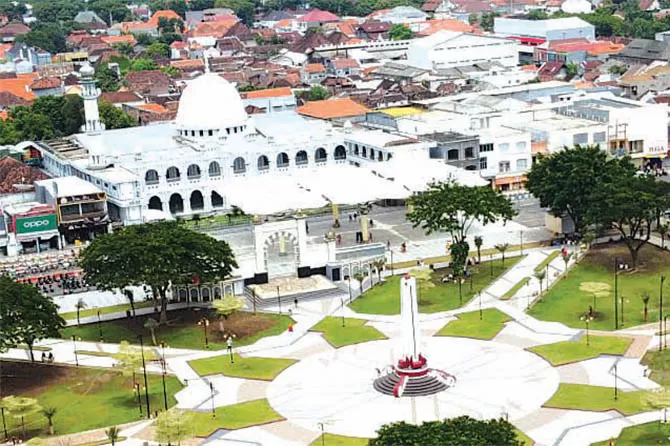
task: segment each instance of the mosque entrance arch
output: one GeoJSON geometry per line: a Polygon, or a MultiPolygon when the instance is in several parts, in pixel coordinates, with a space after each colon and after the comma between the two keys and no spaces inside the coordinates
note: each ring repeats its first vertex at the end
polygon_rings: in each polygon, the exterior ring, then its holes
{"type": "Polygon", "coordinates": [[[296,276],[299,263],[299,245],[296,236],[290,232],[286,231],[279,231],[272,234],[265,240],[264,247],[264,258],[265,268],[270,278],[275,277],[296,276]]]}

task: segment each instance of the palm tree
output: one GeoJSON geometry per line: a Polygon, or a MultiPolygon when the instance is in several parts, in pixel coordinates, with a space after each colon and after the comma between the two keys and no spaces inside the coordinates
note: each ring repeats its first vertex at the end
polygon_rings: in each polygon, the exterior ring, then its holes
{"type": "Polygon", "coordinates": [[[589,231],[584,234],[584,239],[587,245],[587,248],[590,249],[592,244],[596,237],[596,235],[592,232],[589,231]]]}
{"type": "Polygon", "coordinates": [[[363,292],[363,283],[365,276],[360,270],[359,272],[357,272],[353,275],[354,279],[358,281],[361,295],[363,292]]]}
{"type": "Polygon", "coordinates": [[[538,281],[540,286],[540,294],[542,294],[542,282],[546,275],[546,271],[543,267],[542,269],[534,272],[533,275],[538,281]]]}
{"type": "Polygon", "coordinates": [[[378,283],[381,284],[381,272],[384,267],[386,262],[385,259],[379,259],[372,262],[372,263],[377,273],[378,279],[378,283]]]}
{"type": "Polygon", "coordinates": [[[79,327],[80,323],[80,312],[81,310],[86,308],[87,306],[86,302],[81,298],[75,304],[77,319],[77,324],[79,327]]]}
{"type": "Polygon", "coordinates": [[[110,441],[112,446],[114,446],[116,442],[119,438],[120,431],[118,427],[117,426],[113,426],[111,427],[105,431],[105,433],[110,441]]]}
{"type": "Polygon", "coordinates": [[[667,223],[664,224],[657,227],[657,231],[661,238],[661,248],[663,249],[665,248],[664,243],[665,236],[667,235],[670,230],[670,225],[667,223]]]}
{"type": "Polygon", "coordinates": [[[474,242],[476,246],[477,250],[478,259],[478,263],[481,263],[481,247],[483,243],[483,240],[481,236],[477,236],[474,238],[474,242]]]}
{"type": "Polygon", "coordinates": [[[49,434],[52,435],[54,434],[53,419],[57,411],[56,407],[50,406],[46,407],[42,409],[42,414],[46,417],[48,422],[49,434]]]}
{"type": "Polygon", "coordinates": [[[642,299],[644,307],[644,321],[647,322],[648,316],[648,303],[650,300],[651,295],[646,291],[642,293],[642,299]]]}
{"type": "Polygon", "coordinates": [[[159,326],[158,322],[154,319],[150,317],[145,321],[144,326],[144,328],[148,329],[151,333],[152,341],[154,345],[157,345],[157,343],[155,335],[155,329],[159,327],[159,326]]]}
{"type": "Polygon", "coordinates": [[[502,244],[498,244],[494,246],[496,250],[498,250],[502,255],[502,266],[504,270],[505,253],[508,248],[509,250],[510,244],[508,243],[504,243],[502,244]]]}
{"type": "Polygon", "coordinates": [[[574,253],[568,252],[563,252],[561,255],[563,260],[565,264],[565,272],[567,276],[568,267],[568,264],[573,254],[574,253]]]}

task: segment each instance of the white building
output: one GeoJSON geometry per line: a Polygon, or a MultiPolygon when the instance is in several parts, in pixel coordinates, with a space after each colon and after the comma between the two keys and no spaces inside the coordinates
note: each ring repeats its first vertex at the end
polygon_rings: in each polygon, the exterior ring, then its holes
{"type": "Polygon", "coordinates": [[[381,13],[375,14],[374,18],[379,21],[392,23],[395,24],[407,24],[426,21],[429,15],[419,9],[412,6],[398,6],[381,13]]]}
{"type": "Polygon", "coordinates": [[[415,67],[433,70],[472,65],[485,62],[496,62],[506,67],[512,67],[518,65],[518,53],[517,44],[513,41],[501,38],[448,31],[441,31],[427,37],[413,40],[409,47],[407,54],[407,64],[415,67]]]}
{"type": "Polygon", "coordinates": [[[494,34],[503,37],[523,37],[544,39],[548,41],[581,38],[585,38],[589,40],[595,40],[595,27],[587,22],[577,17],[571,17],[542,20],[530,20],[500,17],[494,19],[494,34]]]}

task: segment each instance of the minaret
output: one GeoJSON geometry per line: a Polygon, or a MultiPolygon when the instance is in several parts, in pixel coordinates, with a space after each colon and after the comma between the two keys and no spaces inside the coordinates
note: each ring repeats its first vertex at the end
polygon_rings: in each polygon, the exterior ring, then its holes
{"type": "Polygon", "coordinates": [[[81,77],[79,82],[82,90],[80,94],[84,102],[85,122],[81,129],[87,133],[98,133],[104,129],[100,120],[97,100],[101,93],[100,89],[96,88],[94,76],[95,72],[93,67],[87,62],[80,70],[81,77]]]}

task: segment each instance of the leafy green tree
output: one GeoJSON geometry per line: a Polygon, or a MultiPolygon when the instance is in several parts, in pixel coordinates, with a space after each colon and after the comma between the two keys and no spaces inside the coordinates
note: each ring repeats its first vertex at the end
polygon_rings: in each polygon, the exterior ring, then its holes
{"type": "Polygon", "coordinates": [[[246,24],[251,24],[253,20],[255,5],[253,1],[245,0],[216,0],[215,7],[220,8],[228,8],[232,9],[240,20],[246,24]]]}
{"type": "Polygon", "coordinates": [[[568,62],[565,66],[567,77],[571,78],[577,75],[579,71],[579,66],[577,63],[573,62],[568,62]]]}
{"type": "Polygon", "coordinates": [[[29,33],[19,36],[16,40],[49,52],[53,54],[67,51],[66,44],[67,32],[60,24],[51,22],[41,22],[33,25],[29,33]]]}
{"type": "Polygon", "coordinates": [[[224,333],[224,320],[226,320],[232,315],[241,310],[245,307],[245,299],[241,297],[233,295],[224,295],[222,299],[216,300],[213,303],[213,307],[216,313],[219,317],[218,324],[218,329],[219,337],[223,339],[224,333]]]}
{"type": "Polygon", "coordinates": [[[549,16],[545,11],[537,10],[531,10],[527,15],[526,13],[526,18],[529,20],[545,20],[549,18],[549,16]]]}
{"type": "Polygon", "coordinates": [[[560,217],[566,215],[573,221],[576,232],[584,233],[588,223],[588,213],[593,207],[597,207],[598,202],[593,200],[592,193],[597,185],[609,181],[613,176],[621,174],[629,178],[636,170],[630,163],[615,159],[609,159],[607,153],[597,145],[589,146],[576,145],[572,148],[568,148],[548,156],[539,155],[536,163],[533,164],[527,175],[527,189],[540,200],[542,207],[548,207],[553,216],[560,217]]]}
{"type": "Polygon", "coordinates": [[[159,37],[158,41],[165,44],[169,46],[170,45],[174,42],[177,41],[182,41],[183,39],[181,35],[173,32],[163,32],[159,37]]]}
{"type": "Polygon", "coordinates": [[[494,18],[499,15],[496,13],[490,12],[492,13],[483,13],[481,16],[481,20],[480,25],[483,30],[489,32],[493,32],[494,26],[494,18]]]}
{"type": "Polygon", "coordinates": [[[327,99],[330,95],[329,90],[324,87],[316,85],[310,88],[308,95],[308,101],[316,101],[323,100],[327,99]]]}
{"type": "Polygon", "coordinates": [[[37,341],[50,337],[54,338],[59,336],[59,330],[65,326],[65,322],[58,314],[58,308],[52,300],[42,294],[33,286],[18,283],[6,276],[0,276],[0,351],[5,351],[20,344],[26,344],[29,350],[30,358],[34,363],[33,345],[37,341]]]}
{"type": "Polygon", "coordinates": [[[73,20],[78,12],[78,7],[75,2],[62,0],[60,1],[52,1],[36,2],[33,7],[33,16],[40,22],[44,24],[55,24],[73,20]]]}
{"type": "Polygon", "coordinates": [[[137,126],[137,122],[135,118],[111,104],[105,101],[99,101],[99,112],[101,120],[105,125],[105,129],[119,129],[137,126]]]}
{"type": "Polygon", "coordinates": [[[0,120],[0,145],[12,145],[17,143],[21,141],[21,135],[15,124],[13,120],[7,119],[5,120],[0,120]]]}
{"type": "Polygon", "coordinates": [[[159,68],[159,67],[154,60],[147,58],[138,58],[131,61],[130,66],[130,71],[140,71],[155,70],[159,68]]]}
{"type": "Polygon", "coordinates": [[[168,45],[164,43],[158,42],[154,42],[146,48],[146,56],[154,59],[165,58],[169,57],[169,52],[170,50],[168,45]]]}
{"type": "Polygon", "coordinates": [[[22,20],[22,17],[27,11],[25,4],[21,2],[3,2],[0,6],[0,14],[6,15],[9,21],[13,21],[22,20]]]}
{"type": "Polygon", "coordinates": [[[168,65],[169,66],[161,67],[161,71],[167,76],[172,78],[176,78],[180,76],[181,72],[178,68],[174,66],[168,65]]]}
{"type": "Polygon", "coordinates": [[[389,38],[392,40],[410,40],[413,36],[413,32],[406,26],[402,24],[394,24],[389,31],[389,38]]]}
{"type": "Polygon", "coordinates": [[[117,361],[115,367],[121,370],[123,376],[133,376],[133,387],[135,384],[135,374],[142,364],[142,354],[141,349],[130,345],[128,341],[122,341],[119,346],[119,352],[111,356],[117,361]]]}
{"type": "MultiPolygon", "coordinates": [[[[183,18],[185,17],[185,14],[189,7],[188,3],[184,0],[155,0],[148,2],[148,3],[152,11],[163,10],[172,10],[183,18]]],[[[192,10],[197,10],[199,9],[192,8],[192,10]]]]}
{"type": "Polygon", "coordinates": [[[477,249],[478,261],[479,262],[481,262],[481,248],[483,244],[483,240],[481,236],[477,236],[474,238],[474,242],[477,249]]]}
{"type": "Polygon", "coordinates": [[[105,64],[102,64],[96,68],[95,74],[95,78],[97,82],[98,87],[104,92],[109,92],[118,91],[121,85],[118,77],[116,73],[105,64]]]}
{"type": "Polygon", "coordinates": [[[404,422],[399,422],[383,425],[377,432],[377,436],[368,443],[372,446],[428,445],[480,446],[485,445],[508,446],[520,446],[524,444],[518,440],[513,425],[503,419],[479,421],[468,416],[461,416],[445,420],[425,422],[420,425],[411,424],[404,422]]]}
{"type": "Polygon", "coordinates": [[[505,252],[509,249],[510,245],[509,243],[500,243],[502,244],[497,244],[494,246],[497,251],[501,253],[502,261],[502,268],[504,269],[505,256],[505,252]]]}
{"type": "Polygon", "coordinates": [[[48,424],[49,434],[54,436],[54,432],[53,419],[57,412],[57,408],[53,406],[48,406],[43,408],[41,412],[47,420],[48,424]]]}
{"type": "Polygon", "coordinates": [[[359,284],[359,288],[361,295],[363,292],[363,283],[365,278],[365,274],[363,272],[359,271],[352,276],[359,284]]]}
{"type": "Polygon", "coordinates": [[[171,410],[161,412],[156,420],[154,424],[155,429],[154,440],[161,444],[176,444],[179,446],[181,441],[191,438],[193,434],[192,428],[193,424],[193,416],[191,412],[184,411],[176,409],[169,409],[171,410]]]}
{"type": "MultiPolygon", "coordinates": [[[[127,42],[122,42],[112,45],[116,49],[126,58],[130,57],[133,53],[133,45],[127,42]]],[[[114,61],[111,57],[110,62],[114,61]]]]}
{"type": "Polygon", "coordinates": [[[536,271],[534,271],[533,276],[537,279],[540,286],[540,294],[542,294],[542,283],[544,279],[546,276],[546,270],[544,267],[543,269],[536,271]]]}
{"type": "Polygon", "coordinates": [[[126,6],[127,2],[123,0],[95,0],[87,2],[89,9],[95,12],[101,18],[107,22],[110,26],[113,24],[109,22],[110,13],[113,22],[121,22],[131,20],[131,15],[130,11],[126,6]]]}
{"type": "Polygon", "coordinates": [[[618,176],[614,176],[607,182],[603,182],[595,187],[591,195],[594,205],[589,210],[588,214],[591,221],[604,227],[610,227],[620,234],[631,256],[632,267],[636,269],[641,248],[648,243],[651,235],[652,227],[660,210],[667,210],[670,206],[670,184],[647,175],[638,176],[630,173],[634,166],[625,158],[618,176]]]}
{"type": "Polygon", "coordinates": [[[0,404],[11,416],[21,421],[22,437],[24,440],[26,436],[25,423],[25,417],[29,416],[40,411],[42,409],[39,405],[36,399],[27,397],[15,396],[11,395],[3,398],[0,404]]]}
{"type": "Polygon", "coordinates": [[[148,34],[144,33],[142,33],[135,36],[135,39],[138,45],[142,45],[147,46],[154,42],[156,39],[152,36],[148,34]]]}
{"type": "Polygon", "coordinates": [[[665,238],[670,230],[670,225],[667,223],[659,225],[658,225],[656,230],[659,235],[661,238],[661,248],[664,249],[665,247],[665,238]]]}
{"type": "Polygon", "coordinates": [[[160,34],[166,33],[179,33],[183,32],[184,28],[184,21],[180,19],[174,18],[170,18],[160,17],[158,23],[158,29],[160,34]]]}
{"type": "Polygon", "coordinates": [[[160,222],[148,224],[129,226],[113,233],[96,237],[90,245],[84,249],[80,257],[80,265],[87,274],[87,281],[102,289],[124,288],[130,285],[148,285],[161,297],[161,309],[160,324],[167,323],[167,292],[171,284],[190,283],[195,280],[205,283],[226,278],[237,264],[230,246],[224,241],[219,241],[207,235],[187,229],[175,222],[160,222]]]}
{"type": "Polygon", "coordinates": [[[408,220],[412,222],[414,227],[421,226],[429,234],[435,232],[446,232],[450,234],[453,241],[452,250],[452,257],[454,246],[465,241],[469,230],[474,222],[478,221],[485,225],[500,220],[504,222],[511,219],[516,213],[511,203],[502,193],[487,186],[470,187],[461,185],[452,181],[438,183],[432,183],[427,190],[413,195],[409,201],[413,208],[407,215],[408,220]]]}
{"type": "Polygon", "coordinates": [[[46,116],[32,112],[29,107],[16,107],[10,111],[10,116],[14,123],[15,127],[19,133],[22,140],[30,140],[35,141],[52,139],[56,137],[56,133],[50,121],[46,116]]]}
{"type": "Polygon", "coordinates": [[[381,258],[372,262],[372,266],[373,266],[377,274],[378,278],[378,282],[380,285],[382,281],[381,278],[381,274],[384,267],[386,263],[386,259],[381,258]]]}

